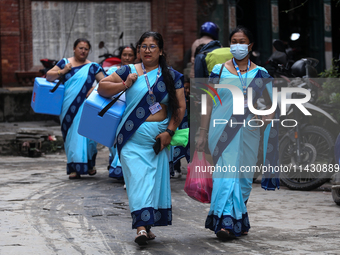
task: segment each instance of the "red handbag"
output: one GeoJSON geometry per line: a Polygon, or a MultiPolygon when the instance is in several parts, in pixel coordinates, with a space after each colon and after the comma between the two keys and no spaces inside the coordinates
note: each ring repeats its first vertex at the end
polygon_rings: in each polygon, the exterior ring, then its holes
{"type": "Polygon", "coordinates": [[[187,169],[188,171],[185,184],[184,189],[188,196],[200,202],[205,203],[210,203],[211,199],[212,188],[213,184],[212,183],[212,179],[211,166],[205,157],[205,152],[199,152],[195,151],[194,153],[192,162],[189,163],[187,169]],[[200,153],[202,156],[198,157],[200,153]]]}

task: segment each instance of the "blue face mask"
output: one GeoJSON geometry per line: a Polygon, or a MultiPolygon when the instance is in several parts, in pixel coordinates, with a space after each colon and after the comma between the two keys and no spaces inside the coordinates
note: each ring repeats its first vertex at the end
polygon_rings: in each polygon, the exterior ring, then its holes
{"type": "Polygon", "coordinates": [[[240,60],[244,59],[248,54],[248,46],[252,44],[247,45],[245,44],[241,44],[237,43],[239,44],[234,44],[230,45],[230,52],[231,52],[235,59],[240,60]]]}

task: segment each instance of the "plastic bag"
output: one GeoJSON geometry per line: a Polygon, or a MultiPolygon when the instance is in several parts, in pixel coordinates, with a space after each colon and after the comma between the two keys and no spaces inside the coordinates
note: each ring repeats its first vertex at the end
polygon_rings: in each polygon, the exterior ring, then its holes
{"type": "Polygon", "coordinates": [[[176,130],[174,135],[171,140],[170,145],[173,146],[179,146],[186,147],[188,143],[189,137],[189,128],[184,128],[186,129],[182,129],[176,130]]]}
{"type": "Polygon", "coordinates": [[[213,186],[212,181],[212,175],[210,166],[209,162],[205,158],[205,152],[199,152],[195,151],[192,162],[189,163],[187,169],[188,171],[185,184],[184,189],[188,196],[200,202],[205,203],[210,203],[211,199],[212,187],[213,186]],[[202,156],[198,157],[200,153],[202,156]]]}

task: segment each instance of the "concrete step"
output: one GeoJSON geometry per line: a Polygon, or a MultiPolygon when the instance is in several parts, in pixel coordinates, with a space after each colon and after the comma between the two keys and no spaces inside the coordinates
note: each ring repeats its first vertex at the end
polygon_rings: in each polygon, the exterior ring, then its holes
{"type": "Polygon", "coordinates": [[[60,125],[55,121],[34,121],[30,122],[10,122],[12,123],[4,122],[0,122],[0,155],[16,155],[36,157],[44,153],[56,152],[63,149],[63,143],[62,134],[60,129],[60,125]]]}

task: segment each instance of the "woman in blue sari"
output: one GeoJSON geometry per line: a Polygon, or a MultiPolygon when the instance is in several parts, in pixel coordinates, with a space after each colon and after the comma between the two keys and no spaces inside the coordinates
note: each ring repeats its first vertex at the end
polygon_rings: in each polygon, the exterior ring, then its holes
{"type": "MultiPolygon", "coordinates": [[[[249,53],[253,46],[253,37],[250,31],[243,27],[239,26],[230,34],[231,52],[234,58],[223,64],[216,64],[210,76],[209,84],[226,84],[233,85],[239,88],[239,92],[243,91],[243,96],[235,99],[229,89],[219,87],[216,92],[219,96],[221,101],[216,97],[216,104],[212,107],[212,101],[208,101],[207,110],[208,115],[202,115],[200,131],[200,136],[197,142],[196,149],[202,151],[206,142],[208,129],[208,145],[215,164],[215,171],[213,175],[213,186],[210,210],[204,226],[213,231],[221,239],[231,239],[248,233],[250,226],[246,205],[251,192],[254,172],[252,167],[256,166],[260,141],[260,128],[255,126],[266,127],[264,135],[264,161],[266,165],[278,166],[278,134],[276,126],[272,127],[270,119],[274,119],[275,112],[269,114],[269,110],[260,120],[249,110],[249,104],[256,105],[257,100],[262,96],[267,110],[272,106],[272,89],[271,78],[265,69],[255,64],[249,60],[249,53]],[[233,100],[240,100],[244,109],[244,115],[237,115],[233,113],[233,100]],[[252,88],[252,102],[248,102],[248,88],[252,88]],[[226,120],[223,124],[216,125],[215,119],[226,120]]],[[[275,190],[279,183],[277,178],[263,178],[262,187],[269,190],[275,190]]]]}
{"type": "Polygon", "coordinates": [[[137,230],[135,241],[138,245],[146,244],[148,240],[152,240],[156,237],[150,230],[151,226],[164,226],[171,225],[172,219],[172,212],[169,167],[169,151],[168,146],[175,131],[183,118],[186,107],[183,85],[183,75],[167,66],[162,37],[158,32],[145,32],[138,41],[142,63],[133,65],[123,66],[113,74],[103,79],[99,84],[98,93],[107,98],[126,89],[126,109],[117,130],[117,140],[116,144],[123,171],[132,219],[132,228],[137,230]]]}
{"type": "MultiPolygon", "coordinates": [[[[110,153],[109,160],[109,164],[108,168],[109,172],[109,177],[114,178],[120,181],[124,182],[121,164],[119,160],[118,153],[116,149],[116,147],[112,146],[114,147],[109,148],[110,153]]],[[[119,55],[121,60],[121,64],[112,67],[106,72],[107,76],[112,74],[119,68],[124,65],[126,65],[133,64],[136,58],[136,50],[134,47],[130,46],[122,46],[119,51],[119,55]]]]}
{"type": "Polygon", "coordinates": [[[95,80],[99,81],[105,76],[104,71],[99,64],[92,62],[87,59],[91,46],[88,40],[79,37],[74,43],[74,56],[70,58],[65,58],[59,61],[51,70],[47,72],[46,79],[52,81],[64,77],[64,83],[65,89],[62,110],[60,117],[61,125],[61,129],[64,141],[64,145],[67,158],[67,174],[69,174],[69,179],[76,179],[85,174],[96,175],[95,162],[97,151],[96,147],[97,143],[78,134],[77,132],[84,101],[88,95],[92,92],[93,88],[92,86],[95,80]]]}

